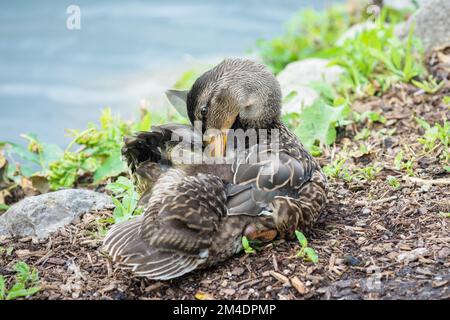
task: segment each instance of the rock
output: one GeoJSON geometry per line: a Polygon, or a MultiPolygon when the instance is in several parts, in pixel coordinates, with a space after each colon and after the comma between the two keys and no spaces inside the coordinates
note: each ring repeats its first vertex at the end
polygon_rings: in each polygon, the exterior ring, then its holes
{"type": "Polygon", "coordinates": [[[241,267],[237,267],[233,269],[231,273],[232,273],[232,275],[240,276],[241,275],[245,272],[245,269],[241,267]]]}
{"type": "Polygon", "coordinates": [[[236,292],[236,290],[232,289],[222,289],[222,293],[225,295],[230,296],[234,295],[236,292]]]}
{"type": "Polygon", "coordinates": [[[383,5],[387,7],[389,7],[396,10],[414,10],[418,8],[416,7],[420,7],[427,3],[430,0],[384,0],[383,5]]]}
{"type": "Polygon", "coordinates": [[[399,262],[403,262],[407,263],[412,262],[416,260],[421,256],[427,255],[428,251],[426,248],[418,248],[407,252],[400,253],[397,257],[397,261],[399,262]]]}
{"type": "Polygon", "coordinates": [[[283,112],[300,112],[302,107],[306,107],[311,105],[318,99],[319,95],[314,89],[310,87],[311,84],[325,81],[329,84],[333,84],[337,82],[344,71],[340,66],[329,66],[329,61],[325,59],[312,58],[302,60],[293,62],[289,64],[278,74],[277,78],[281,86],[283,97],[287,97],[291,92],[295,92],[298,94],[283,105],[283,112]]]}
{"type": "Polygon", "coordinates": [[[360,260],[352,256],[348,255],[344,257],[344,263],[349,266],[356,266],[360,264],[360,260]]]}
{"type": "Polygon", "coordinates": [[[300,113],[303,109],[314,104],[315,101],[319,98],[319,94],[313,89],[305,86],[299,86],[289,85],[291,86],[282,87],[283,96],[285,97],[292,92],[296,92],[296,96],[291,99],[287,102],[283,104],[282,110],[284,114],[294,112],[300,113]]]}
{"type": "Polygon", "coordinates": [[[448,17],[450,10],[450,1],[446,0],[430,0],[423,4],[419,10],[410,17],[406,26],[406,32],[413,23],[415,27],[414,31],[416,36],[420,38],[426,53],[430,52],[432,49],[450,44],[450,20],[448,17]]]}
{"type": "Polygon", "coordinates": [[[438,258],[442,259],[446,259],[449,255],[450,257],[450,248],[446,247],[444,247],[440,250],[439,250],[438,254],[438,258]]]}
{"type": "Polygon", "coordinates": [[[78,189],[68,189],[26,198],[10,207],[0,218],[0,235],[5,235],[19,237],[33,236],[39,238],[44,238],[53,232],[70,223],[84,214],[91,211],[109,208],[113,208],[113,203],[108,195],[88,190],[78,189]]]}

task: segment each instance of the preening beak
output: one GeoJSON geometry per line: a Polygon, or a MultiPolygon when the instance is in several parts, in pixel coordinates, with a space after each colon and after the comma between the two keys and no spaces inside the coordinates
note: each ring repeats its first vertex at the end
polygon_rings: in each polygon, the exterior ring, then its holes
{"type": "Polygon", "coordinates": [[[220,132],[218,131],[213,135],[210,136],[205,142],[207,146],[208,150],[209,156],[214,157],[225,157],[226,153],[227,137],[227,131],[229,130],[221,130],[220,132]]]}

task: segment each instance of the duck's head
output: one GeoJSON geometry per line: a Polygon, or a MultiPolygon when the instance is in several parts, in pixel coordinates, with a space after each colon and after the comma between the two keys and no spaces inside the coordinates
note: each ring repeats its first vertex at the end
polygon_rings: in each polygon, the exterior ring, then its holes
{"type": "Polygon", "coordinates": [[[202,131],[206,134],[206,144],[212,144],[211,152],[216,156],[224,154],[227,143],[228,129],[270,129],[280,116],[281,110],[281,91],[280,86],[276,78],[265,66],[249,60],[239,59],[226,59],[218,65],[200,76],[189,91],[177,91],[171,90],[167,92],[168,99],[179,111],[186,110],[191,123],[197,125],[196,121],[201,122],[202,131]]]}
{"type": "Polygon", "coordinates": [[[167,95],[172,104],[178,104],[178,110],[184,105],[191,122],[201,121],[203,130],[213,129],[224,130],[241,128],[245,130],[250,128],[257,129],[269,128],[279,118],[281,110],[281,91],[279,83],[273,74],[263,65],[249,60],[239,59],[227,59],[199,77],[189,91],[180,91],[168,90],[167,95]]]}

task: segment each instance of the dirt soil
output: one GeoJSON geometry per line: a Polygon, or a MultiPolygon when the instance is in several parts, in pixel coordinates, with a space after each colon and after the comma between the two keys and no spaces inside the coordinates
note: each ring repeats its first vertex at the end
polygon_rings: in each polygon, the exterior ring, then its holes
{"type": "Polygon", "coordinates": [[[373,165],[381,169],[371,181],[346,182],[341,179],[330,179],[329,202],[315,228],[307,234],[309,245],[317,251],[320,261],[316,265],[294,257],[300,246],[295,242],[278,241],[267,245],[255,254],[241,254],[217,267],[196,272],[176,280],[161,282],[133,277],[130,273],[114,268],[108,257],[99,251],[102,242],[98,219],[110,216],[111,212],[94,212],[43,241],[32,239],[0,239],[0,247],[13,249],[5,250],[0,257],[0,272],[11,286],[14,263],[21,260],[38,269],[43,289],[31,299],[299,299],[450,299],[450,247],[449,218],[441,214],[450,212],[450,175],[437,158],[443,151],[440,146],[426,153],[416,139],[424,133],[415,120],[418,116],[433,124],[450,118],[449,107],[442,102],[442,97],[450,94],[450,88],[444,88],[439,94],[427,95],[410,85],[398,85],[381,98],[371,98],[355,103],[353,108],[361,112],[370,110],[379,112],[387,119],[385,123],[350,125],[339,132],[336,144],[327,150],[320,162],[324,165],[333,161],[346,150],[350,155],[348,165],[361,168],[373,165]],[[413,168],[415,178],[410,178],[404,170],[396,170],[393,159],[403,147],[406,157],[415,156],[413,168]],[[355,140],[355,134],[366,127],[373,133],[366,141],[355,140]],[[387,176],[395,176],[402,185],[396,190],[387,183],[387,176]],[[360,144],[366,144],[367,150],[361,151],[360,144]]]}

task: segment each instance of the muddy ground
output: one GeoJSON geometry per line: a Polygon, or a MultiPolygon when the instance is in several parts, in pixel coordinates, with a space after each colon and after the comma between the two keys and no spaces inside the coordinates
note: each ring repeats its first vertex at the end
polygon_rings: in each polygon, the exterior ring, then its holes
{"type": "Polygon", "coordinates": [[[0,239],[0,246],[13,249],[4,251],[0,257],[0,274],[6,276],[10,286],[15,262],[21,260],[38,269],[43,289],[31,299],[304,299],[450,299],[450,247],[449,218],[442,214],[450,212],[450,173],[446,172],[437,157],[444,151],[439,146],[426,154],[416,139],[423,134],[414,117],[420,117],[432,123],[450,118],[449,107],[442,102],[442,97],[450,94],[450,88],[444,88],[439,94],[429,95],[412,86],[398,85],[381,98],[372,98],[355,103],[353,108],[361,112],[370,110],[380,112],[386,119],[385,123],[365,123],[349,126],[339,132],[336,144],[327,150],[320,162],[325,165],[340,157],[347,150],[349,168],[375,166],[381,169],[371,181],[346,182],[342,179],[330,179],[329,202],[315,228],[307,234],[310,246],[317,251],[320,261],[315,265],[295,257],[299,243],[280,241],[268,244],[255,254],[241,254],[217,267],[193,273],[181,279],[165,282],[136,278],[129,273],[114,268],[108,257],[99,251],[102,236],[97,219],[109,216],[111,212],[95,212],[85,215],[83,219],[43,241],[31,239],[0,239]],[[414,178],[410,178],[405,171],[396,169],[393,159],[403,147],[406,157],[414,156],[414,178]],[[356,140],[354,135],[366,126],[373,134],[365,141],[356,140]],[[387,183],[387,176],[395,176],[402,185],[396,190],[387,183]],[[360,149],[363,142],[368,150],[360,149]]]}

